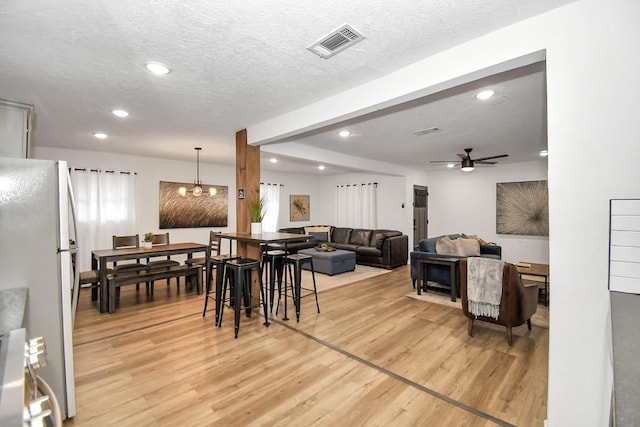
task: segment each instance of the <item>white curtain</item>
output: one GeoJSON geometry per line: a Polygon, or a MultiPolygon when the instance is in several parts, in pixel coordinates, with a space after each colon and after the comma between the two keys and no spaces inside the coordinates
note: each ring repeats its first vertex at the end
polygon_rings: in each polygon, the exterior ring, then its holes
{"type": "Polygon", "coordinates": [[[95,170],[71,167],[70,173],[76,205],[78,228],[78,245],[81,251],[79,267],[82,271],[91,269],[91,251],[97,249],[108,249],[112,247],[112,235],[136,235],[135,206],[135,174],[127,172],[95,170]]]}
{"type": "Polygon", "coordinates": [[[265,215],[263,219],[262,226],[263,231],[268,232],[277,232],[280,201],[280,184],[268,183],[260,183],[260,197],[264,199],[265,205],[265,215]]]}
{"type": "Polygon", "coordinates": [[[369,183],[365,184],[360,184],[340,185],[336,187],[335,222],[337,227],[369,228],[373,229],[377,228],[377,183],[369,183]]]}

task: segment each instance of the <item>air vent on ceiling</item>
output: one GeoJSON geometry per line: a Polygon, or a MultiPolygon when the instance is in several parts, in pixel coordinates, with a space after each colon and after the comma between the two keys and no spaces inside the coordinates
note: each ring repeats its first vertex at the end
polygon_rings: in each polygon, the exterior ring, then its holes
{"type": "Polygon", "coordinates": [[[437,127],[430,127],[432,128],[428,128],[419,130],[412,132],[415,134],[413,135],[419,136],[424,135],[438,131],[440,129],[437,127]]]}
{"type": "Polygon", "coordinates": [[[345,49],[357,43],[365,38],[364,36],[352,27],[345,24],[309,46],[306,48],[323,58],[328,58],[345,49]]]}

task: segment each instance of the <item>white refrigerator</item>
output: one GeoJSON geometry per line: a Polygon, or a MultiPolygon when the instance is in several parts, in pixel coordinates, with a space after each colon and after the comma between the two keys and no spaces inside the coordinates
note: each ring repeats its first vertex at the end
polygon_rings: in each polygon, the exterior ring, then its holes
{"type": "Polygon", "coordinates": [[[70,243],[70,239],[77,241],[75,233],[75,211],[66,162],[10,158],[0,158],[0,289],[23,287],[29,288],[24,323],[28,338],[45,337],[47,365],[38,370],[38,374],[51,386],[61,407],[63,417],[69,418],[76,415],[72,330],[73,324],[72,301],[78,288],[78,279],[72,266],[71,255],[76,249],[70,243]]]}

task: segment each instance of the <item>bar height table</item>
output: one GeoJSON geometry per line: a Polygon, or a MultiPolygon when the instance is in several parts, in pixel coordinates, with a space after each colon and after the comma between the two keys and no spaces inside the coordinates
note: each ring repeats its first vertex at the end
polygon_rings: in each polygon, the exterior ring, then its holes
{"type": "MultiPolygon", "coordinates": [[[[236,241],[238,255],[259,260],[261,259],[261,245],[270,244],[283,244],[283,250],[287,251],[287,243],[303,241],[308,241],[312,236],[304,234],[273,232],[264,232],[260,234],[255,234],[239,232],[224,232],[219,234],[220,239],[229,239],[231,242],[236,241]]],[[[222,282],[222,271],[216,271],[216,319],[218,316],[221,302],[222,282]]],[[[260,295],[260,290],[256,289],[259,285],[257,280],[252,280],[252,295],[260,295]]],[[[232,254],[232,243],[229,246],[229,253],[232,254]]]]}

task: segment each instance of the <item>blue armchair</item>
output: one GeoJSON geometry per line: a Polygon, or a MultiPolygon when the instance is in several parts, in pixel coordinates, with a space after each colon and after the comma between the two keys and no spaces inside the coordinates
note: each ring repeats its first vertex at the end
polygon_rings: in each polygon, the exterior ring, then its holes
{"type": "MultiPolygon", "coordinates": [[[[448,255],[436,253],[436,244],[438,240],[445,236],[439,236],[421,240],[410,254],[411,277],[414,289],[418,278],[418,273],[417,260],[422,258],[437,257],[443,257],[455,259],[461,259],[467,257],[456,255],[448,255]]],[[[450,270],[448,266],[431,265],[428,270],[427,275],[427,281],[436,282],[443,285],[450,286],[451,284],[450,270]]],[[[480,256],[497,259],[501,259],[501,246],[496,245],[480,244],[480,256]]],[[[460,238],[461,234],[452,234],[447,236],[453,240],[460,238]]]]}

